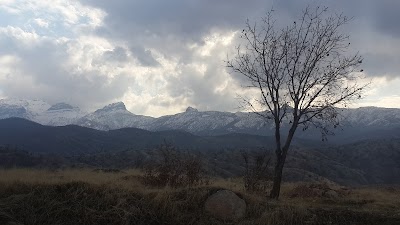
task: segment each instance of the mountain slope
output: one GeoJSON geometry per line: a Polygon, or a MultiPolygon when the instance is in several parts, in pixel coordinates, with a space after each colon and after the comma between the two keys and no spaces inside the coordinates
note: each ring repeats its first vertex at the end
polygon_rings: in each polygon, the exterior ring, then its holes
{"type": "Polygon", "coordinates": [[[324,154],[325,154],[334,160],[342,163],[342,164],[355,169],[363,171],[363,175],[367,183],[373,183],[378,184],[382,183],[386,184],[391,183],[396,184],[400,183],[400,138],[386,138],[388,139],[375,140],[371,140],[349,144],[347,145],[335,147],[336,148],[331,147],[324,149],[324,154]]]}
{"type": "MultiPolygon", "coordinates": [[[[0,100],[0,119],[7,118],[16,117],[28,119],[44,125],[61,126],[73,124],[104,131],[131,127],[153,131],[172,130],[182,130],[197,135],[205,135],[209,136],[234,133],[242,133],[269,136],[274,135],[273,123],[270,121],[265,121],[254,113],[244,112],[236,112],[200,111],[191,107],[184,112],[173,115],[168,115],[157,118],[146,116],[136,115],[128,111],[122,102],[114,103],[106,106],[91,113],[87,114],[76,107],[63,103],[51,105],[39,100],[0,100]]],[[[396,109],[372,107],[363,107],[355,109],[343,109],[339,110],[342,118],[341,127],[334,130],[335,136],[328,136],[329,144],[341,144],[352,143],[363,140],[389,138],[400,138],[400,109],[396,109]]],[[[313,128],[308,129],[304,133],[300,126],[295,135],[302,140],[317,141],[321,141],[321,135],[319,131],[313,128]]],[[[282,126],[282,132],[287,132],[287,125],[282,126]]]]}
{"type": "Polygon", "coordinates": [[[76,123],[79,119],[83,117],[86,113],[82,111],[77,107],[74,107],[68,104],[64,103],[58,103],[53,105],[44,112],[38,115],[33,120],[44,125],[57,126],[63,126],[76,123]]]}
{"type": "MultiPolygon", "coordinates": [[[[72,125],[59,127],[45,126],[20,118],[0,119],[0,146],[8,146],[8,149],[18,149],[26,152],[14,151],[0,152],[0,166],[8,166],[17,165],[28,166],[32,165],[36,166],[69,165],[75,164],[88,166],[125,167],[139,166],[138,161],[143,158],[151,159],[153,155],[152,150],[166,141],[174,144],[179,148],[193,151],[202,156],[210,170],[214,170],[216,174],[227,177],[242,175],[244,166],[243,162],[242,151],[259,151],[263,148],[268,150],[272,158],[274,153],[274,138],[247,134],[228,134],[216,136],[197,136],[180,130],[169,130],[153,132],[135,128],[126,128],[114,130],[103,131],[72,125]]],[[[400,139],[389,139],[373,140],[338,146],[318,147],[306,141],[295,139],[287,159],[285,170],[285,179],[291,181],[311,181],[327,179],[346,185],[381,184],[400,184],[400,139]]]]}
{"type": "Polygon", "coordinates": [[[212,111],[201,112],[196,109],[190,107],[184,112],[173,115],[169,115],[158,118],[149,125],[147,129],[152,130],[185,130],[185,131],[200,135],[215,135],[231,133],[239,133],[260,134],[267,135],[265,122],[260,118],[254,114],[246,113],[235,113],[212,111]]]}
{"type": "Polygon", "coordinates": [[[51,105],[43,101],[39,100],[29,100],[7,99],[0,99],[0,119],[10,118],[15,117],[28,119],[35,122],[45,125],[58,126],[62,126],[75,123],[79,119],[85,115],[86,115],[86,112],[81,111],[78,107],[74,107],[68,104],[64,103],[58,103],[51,105]]]}
{"type": "Polygon", "coordinates": [[[154,118],[146,116],[136,115],[128,111],[125,106],[121,101],[117,103],[109,104],[103,108],[84,116],[75,122],[74,124],[100,130],[110,130],[124,128],[132,127],[144,129],[148,129],[148,124],[152,122],[154,118]]]}
{"type": "Polygon", "coordinates": [[[0,145],[9,145],[27,151],[39,153],[59,153],[64,154],[87,153],[91,153],[103,151],[115,151],[127,149],[139,149],[152,148],[166,141],[171,142],[182,148],[207,150],[214,149],[235,148],[248,147],[252,148],[270,146],[273,144],[273,139],[260,136],[248,135],[242,135],[239,137],[230,135],[202,137],[193,135],[189,133],[177,130],[153,132],[135,128],[126,128],[114,130],[103,131],[72,125],[57,127],[45,126],[20,118],[12,118],[0,120],[0,145]]]}

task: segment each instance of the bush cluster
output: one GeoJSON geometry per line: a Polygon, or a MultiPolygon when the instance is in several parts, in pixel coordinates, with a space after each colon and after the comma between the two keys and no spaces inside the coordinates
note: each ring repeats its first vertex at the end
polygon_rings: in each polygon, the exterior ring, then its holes
{"type": "Polygon", "coordinates": [[[244,187],[247,192],[265,192],[269,186],[272,176],[268,167],[270,162],[271,158],[268,154],[267,151],[257,152],[242,151],[242,155],[245,165],[245,169],[243,179],[244,187]]]}
{"type": "Polygon", "coordinates": [[[150,163],[143,168],[144,175],[141,178],[143,184],[150,186],[162,187],[169,186],[174,188],[181,187],[189,187],[197,185],[209,184],[209,179],[205,175],[201,158],[186,151],[182,151],[178,149],[173,145],[165,142],[165,143],[156,148],[156,160],[152,163],[150,163]]]}

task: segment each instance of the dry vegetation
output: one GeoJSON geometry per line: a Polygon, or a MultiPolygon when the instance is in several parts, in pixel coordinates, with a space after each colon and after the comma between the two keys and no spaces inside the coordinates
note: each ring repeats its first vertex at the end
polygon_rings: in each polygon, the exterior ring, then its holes
{"type": "Polygon", "coordinates": [[[0,224],[50,225],[65,224],[172,224],[261,224],[361,224],[400,224],[400,187],[369,187],[354,189],[348,189],[330,184],[284,184],[282,198],[278,201],[268,200],[265,193],[259,192],[245,193],[242,179],[211,179],[210,185],[199,185],[188,188],[154,187],[145,186],[142,181],[142,173],[136,170],[118,171],[69,170],[55,171],[16,169],[10,170],[0,170],[0,224]],[[208,195],[222,188],[233,190],[246,200],[248,208],[246,217],[237,223],[216,220],[207,215],[203,209],[203,204],[208,195]],[[325,197],[313,192],[326,188],[335,189],[339,195],[335,198],[325,197]]]}

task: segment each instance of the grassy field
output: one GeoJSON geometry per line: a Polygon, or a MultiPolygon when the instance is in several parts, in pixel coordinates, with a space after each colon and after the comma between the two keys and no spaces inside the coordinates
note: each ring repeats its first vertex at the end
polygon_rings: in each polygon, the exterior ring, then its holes
{"type": "Polygon", "coordinates": [[[55,171],[19,169],[0,170],[0,225],[22,225],[95,224],[99,225],[126,224],[141,224],[145,225],[158,224],[184,225],[195,224],[239,224],[244,225],[317,224],[336,225],[400,224],[400,187],[367,187],[351,189],[331,184],[320,184],[296,183],[284,184],[280,201],[269,200],[266,193],[245,193],[241,179],[211,179],[211,184],[187,188],[154,188],[143,185],[141,181],[141,171],[131,170],[116,172],[93,171],[88,169],[55,171]],[[210,217],[204,210],[204,202],[208,196],[220,189],[231,189],[247,201],[247,212],[246,217],[237,222],[221,221],[210,217]],[[325,188],[333,189],[339,195],[332,197],[320,195],[318,191],[325,188]]]}

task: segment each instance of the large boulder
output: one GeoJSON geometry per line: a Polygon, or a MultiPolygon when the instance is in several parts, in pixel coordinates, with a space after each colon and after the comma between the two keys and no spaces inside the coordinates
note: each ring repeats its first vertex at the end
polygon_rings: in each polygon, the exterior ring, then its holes
{"type": "Polygon", "coordinates": [[[205,203],[205,209],[208,213],[216,218],[223,220],[237,220],[245,216],[246,210],[246,204],[244,200],[239,197],[231,191],[227,190],[221,190],[208,197],[205,203]]]}

